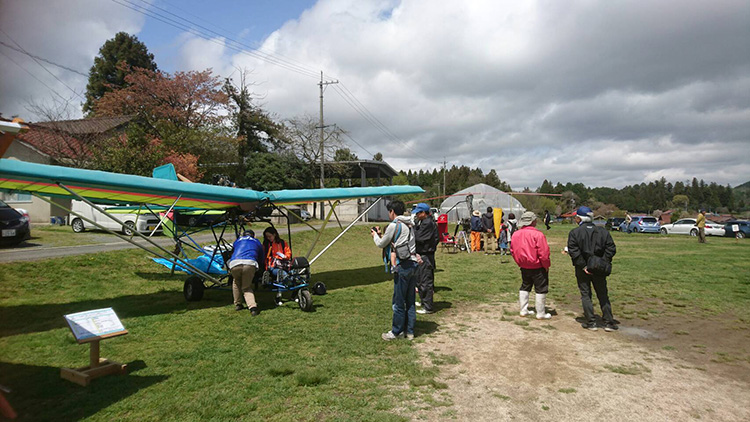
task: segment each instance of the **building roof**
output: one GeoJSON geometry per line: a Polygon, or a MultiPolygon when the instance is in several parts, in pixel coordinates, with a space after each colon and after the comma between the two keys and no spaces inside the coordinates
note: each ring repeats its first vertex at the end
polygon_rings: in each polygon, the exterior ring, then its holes
{"type": "Polygon", "coordinates": [[[33,123],[32,126],[36,126],[66,133],[72,135],[88,135],[103,134],[126,124],[132,120],[134,116],[124,115],[125,116],[103,117],[96,117],[84,119],[33,123]]]}
{"type": "Polygon", "coordinates": [[[369,179],[374,179],[379,177],[384,178],[390,178],[398,174],[389,164],[383,161],[371,160],[356,160],[354,161],[343,161],[327,162],[326,165],[343,165],[349,167],[349,179],[361,178],[362,172],[363,170],[365,173],[365,177],[369,179]]]}
{"type": "Polygon", "coordinates": [[[88,145],[93,141],[104,135],[122,127],[132,120],[132,116],[118,116],[114,117],[101,117],[86,119],[46,122],[28,123],[29,131],[18,136],[19,140],[31,146],[42,153],[57,159],[79,160],[88,158],[91,154],[88,145]]]}

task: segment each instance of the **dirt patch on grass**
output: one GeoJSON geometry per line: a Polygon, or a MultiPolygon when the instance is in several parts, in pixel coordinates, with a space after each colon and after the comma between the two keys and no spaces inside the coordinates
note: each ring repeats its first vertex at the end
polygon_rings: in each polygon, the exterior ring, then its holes
{"type": "Polygon", "coordinates": [[[460,420],[483,421],[512,420],[628,420],[651,421],[698,419],[726,421],[750,420],[750,385],[740,377],[727,378],[714,371],[714,367],[698,366],[689,359],[684,359],[677,349],[661,349],[640,343],[641,337],[660,345],[663,337],[642,337],[643,332],[621,333],[594,332],[583,330],[574,319],[571,311],[562,311],[549,322],[517,317],[515,305],[497,304],[465,309],[452,309],[449,315],[441,316],[440,330],[417,340],[415,345],[421,353],[423,365],[440,367],[440,374],[435,381],[441,388],[439,394],[452,405],[434,406],[420,402],[419,409],[408,414],[414,420],[460,420]]]}

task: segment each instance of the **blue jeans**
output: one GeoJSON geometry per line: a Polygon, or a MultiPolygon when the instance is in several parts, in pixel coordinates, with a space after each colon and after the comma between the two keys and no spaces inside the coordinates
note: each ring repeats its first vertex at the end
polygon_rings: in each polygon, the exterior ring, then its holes
{"type": "Polygon", "coordinates": [[[415,294],[415,290],[417,279],[417,263],[408,259],[400,263],[398,267],[398,271],[394,273],[394,289],[392,303],[393,312],[392,331],[394,335],[400,335],[404,330],[408,334],[414,334],[414,327],[416,319],[415,294]]]}
{"type": "Polygon", "coordinates": [[[274,277],[275,279],[278,283],[282,283],[288,276],[287,272],[278,268],[272,268],[269,270],[274,277]]]}

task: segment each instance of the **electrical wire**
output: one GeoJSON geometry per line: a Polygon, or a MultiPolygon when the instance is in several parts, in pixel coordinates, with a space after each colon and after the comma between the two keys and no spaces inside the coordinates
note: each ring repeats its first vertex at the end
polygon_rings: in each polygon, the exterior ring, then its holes
{"type": "MultiPolygon", "coordinates": [[[[149,6],[163,12],[162,13],[134,3],[135,0],[110,0],[115,3],[178,29],[188,32],[196,36],[221,46],[257,59],[263,60],[271,64],[307,77],[318,79],[322,75],[310,68],[278,55],[264,52],[256,48],[251,47],[213,30],[146,1],[139,0],[149,6]],[[217,41],[215,37],[223,38],[224,42],[217,41]],[[175,18],[168,17],[165,13],[175,18]]],[[[416,155],[426,160],[432,160],[409,146],[407,142],[397,136],[384,124],[347,88],[342,84],[343,89],[333,86],[341,98],[356,112],[369,123],[393,142],[399,144],[416,155]]],[[[213,25],[204,21],[208,25],[213,25]]]]}
{"type": "Polygon", "coordinates": [[[0,40],[0,44],[8,48],[20,53],[52,65],[68,71],[85,77],[89,76],[87,74],[63,65],[56,63],[52,61],[13,46],[6,43],[0,40]]]}
{"type": "Polygon", "coordinates": [[[64,97],[36,76],[23,66],[21,65],[12,58],[0,50],[0,55],[4,56],[13,63],[17,66],[23,70],[40,83],[63,100],[66,104],[70,104],[69,100],[64,97]]]}
{"type": "MultiPolygon", "coordinates": [[[[38,60],[33,57],[31,58],[41,67],[61,84],[72,92],[81,99],[85,100],[85,98],[80,94],[63,81],[56,75],[52,72],[38,60]]],[[[0,29],[0,32],[10,39],[17,47],[23,51],[23,53],[28,54],[11,36],[4,31],[5,30],[0,29]]]]}

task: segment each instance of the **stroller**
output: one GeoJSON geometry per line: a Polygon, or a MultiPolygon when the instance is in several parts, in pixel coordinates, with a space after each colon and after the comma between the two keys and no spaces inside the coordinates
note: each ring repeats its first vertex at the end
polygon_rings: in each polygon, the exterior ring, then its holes
{"type": "Polygon", "coordinates": [[[312,311],[313,307],[312,296],[308,288],[310,276],[309,263],[305,257],[298,257],[291,259],[276,259],[274,267],[278,269],[276,277],[268,269],[263,272],[261,279],[261,286],[265,289],[270,291],[279,293],[290,292],[291,297],[297,302],[301,310],[307,312],[312,311]]]}

